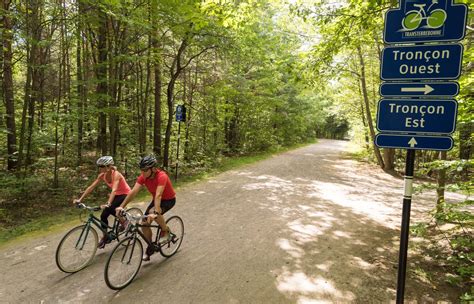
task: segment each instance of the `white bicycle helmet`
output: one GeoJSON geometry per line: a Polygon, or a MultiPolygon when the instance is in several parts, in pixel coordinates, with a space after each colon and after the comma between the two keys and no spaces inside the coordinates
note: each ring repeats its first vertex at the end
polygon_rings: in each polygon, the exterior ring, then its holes
{"type": "Polygon", "coordinates": [[[113,165],[114,163],[112,156],[103,156],[99,158],[96,163],[98,167],[99,166],[104,166],[113,165]]]}

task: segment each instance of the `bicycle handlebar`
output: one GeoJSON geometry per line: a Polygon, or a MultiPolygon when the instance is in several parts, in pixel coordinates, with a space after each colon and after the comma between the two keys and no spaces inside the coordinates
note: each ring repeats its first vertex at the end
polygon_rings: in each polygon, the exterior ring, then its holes
{"type": "Polygon", "coordinates": [[[83,203],[77,203],[76,206],[77,208],[82,209],[86,209],[90,211],[97,211],[101,210],[100,206],[97,206],[93,207],[87,206],[83,203]]]}
{"type": "Polygon", "coordinates": [[[135,216],[131,214],[124,209],[123,208],[120,212],[121,217],[122,216],[124,216],[130,221],[137,221],[143,219],[145,219],[149,216],[147,215],[135,216]]]}

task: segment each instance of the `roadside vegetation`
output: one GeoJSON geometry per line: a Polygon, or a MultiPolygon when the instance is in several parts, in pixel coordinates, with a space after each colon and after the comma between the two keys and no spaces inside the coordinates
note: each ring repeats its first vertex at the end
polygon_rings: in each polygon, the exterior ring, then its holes
{"type": "MultiPolygon", "coordinates": [[[[135,165],[140,156],[153,153],[159,158],[162,167],[173,177],[178,164],[180,182],[189,181],[279,151],[320,138],[350,139],[362,148],[355,158],[374,163],[389,174],[403,174],[405,151],[397,149],[379,149],[373,144],[376,133],[375,116],[381,81],[379,75],[384,11],[398,5],[397,1],[310,1],[258,0],[236,1],[187,1],[153,0],[138,1],[44,0],[25,1],[5,0],[0,5],[0,99],[0,226],[0,242],[76,217],[69,203],[96,175],[95,160],[102,155],[112,155],[132,185],[137,174],[135,165]],[[175,112],[177,104],[186,106],[186,122],[176,123],[175,112]]],[[[460,88],[457,127],[453,135],[455,146],[450,152],[420,151],[416,153],[416,176],[437,193],[437,200],[433,201],[432,222],[414,223],[412,233],[426,238],[431,247],[425,249],[440,257],[450,256],[448,265],[457,273],[449,282],[462,288],[465,300],[472,296],[474,248],[472,153],[474,110],[474,49],[473,12],[471,8],[465,37],[462,76],[459,80],[460,88]],[[465,202],[456,203],[445,200],[445,190],[458,191],[466,196],[465,202]]],[[[106,188],[100,188],[89,201],[99,201],[106,196],[106,188]]]]}

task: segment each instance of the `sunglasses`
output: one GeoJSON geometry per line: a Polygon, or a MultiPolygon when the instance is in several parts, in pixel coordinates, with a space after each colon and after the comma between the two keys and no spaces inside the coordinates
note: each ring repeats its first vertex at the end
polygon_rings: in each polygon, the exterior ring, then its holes
{"type": "Polygon", "coordinates": [[[99,165],[98,168],[105,168],[107,166],[101,165],[99,165]]]}

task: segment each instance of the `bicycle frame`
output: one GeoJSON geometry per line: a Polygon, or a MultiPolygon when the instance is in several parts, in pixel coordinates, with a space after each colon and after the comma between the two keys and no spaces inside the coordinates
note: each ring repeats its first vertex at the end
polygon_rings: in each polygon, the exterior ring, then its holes
{"type": "Polygon", "coordinates": [[[114,227],[107,226],[107,230],[105,230],[102,226],[103,222],[94,215],[94,214],[90,213],[88,217],[88,219],[86,223],[86,226],[82,231],[76,244],[77,249],[82,238],[83,242],[78,250],[82,250],[85,243],[85,240],[87,240],[88,235],[92,225],[95,225],[98,229],[104,233],[104,235],[107,234],[108,229],[110,229],[114,232],[118,224],[118,220],[116,216],[115,218],[113,226],[114,227]],[[83,239],[84,232],[86,233],[84,238],[83,239]]]}
{"type": "MultiPolygon", "coordinates": [[[[157,237],[158,237],[161,231],[161,227],[158,225],[149,224],[151,225],[145,225],[138,223],[134,225],[134,228],[129,232],[133,233],[135,238],[137,233],[149,246],[154,246],[156,245],[152,242],[154,241],[148,241],[143,233],[139,228],[145,227],[149,227],[151,229],[153,228],[157,228],[157,237]]],[[[159,243],[157,243],[159,247],[161,247],[159,243]]]]}
{"type": "MultiPolygon", "coordinates": [[[[131,247],[132,252],[129,256],[129,260],[126,262],[129,263],[131,258],[133,255],[133,250],[135,249],[135,245],[139,235],[148,245],[153,247],[158,246],[158,251],[161,247],[161,245],[159,242],[153,243],[153,241],[149,241],[145,236],[141,230],[138,228],[146,227],[150,227],[150,229],[155,228],[157,228],[157,234],[156,238],[158,238],[161,231],[161,227],[158,225],[152,225],[154,224],[146,225],[135,223],[129,231],[133,240],[133,243],[131,247]]],[[[129,251],[130,242],[129,242],[122,256],[122,262],[127,253],[128,249],[129,251]]]]}

